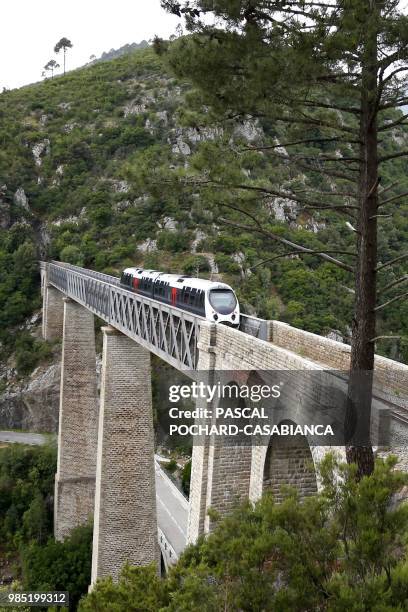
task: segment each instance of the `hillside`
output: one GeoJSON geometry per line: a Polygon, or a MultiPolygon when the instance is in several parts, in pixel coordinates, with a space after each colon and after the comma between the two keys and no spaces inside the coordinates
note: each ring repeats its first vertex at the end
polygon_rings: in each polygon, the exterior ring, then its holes
{"type": "MultiPolygon", "coordinates": [[[[110,61],[98,62],[62,77],[0,94],[0,358],[5,364],[13,350],[17,349],[12,365],[24,375],[47,353],[47,348],[27,332],[22,325],[40,304],[37,260],[41,257],[59,259],[117,275],[125,265],[136,264],[178,272],[223,278],[236,288],[245,310],[263,317],[280,319],[317,333],[349,337],[353,296],[345,273],[311,256],[308,263],[297,257],[281,258],[268,265],[258,265],[271,255],[271,246],[266,240],[226,226],[210,210],[216,194],[206,194],[196,189],[182,190],[175,179],[189,168],[202,166],[210,154],[213,161],[218,141],[245,143],[275,141],[279,136],[271,125],[247,121],[222,125],[188,112],[186,100],[190,95],[189,86],[172,78],[152,49],[142,49],[110,61]]],[[[295,204],[272,197],[267,203],[279,231],[288,231],[316,249],[328,245],[335,238],[347,247],[351,237],[343,222],[331,213],[299,214],[295,204]]],[[[385,260],[402,254],[408,235],[407,204],[399,205],[394,223],[385,223],[380,238],[381,257],[385,260]]],[[[403,300],[388,308],[379,324],[379,333],[408,334],[408,304],[403,300]]],[[[408,353],[405,343],[381,343],[378,351],[406,361],[408,353]]],[[[385,178],[407,184],[407,162],[398,158],[385,178]]],[[[234,171],[262,176],[268,169],[248,158],[234,171]]],[[[388,137],[403,144],[408,138],[403,130],[388,137]]]]}

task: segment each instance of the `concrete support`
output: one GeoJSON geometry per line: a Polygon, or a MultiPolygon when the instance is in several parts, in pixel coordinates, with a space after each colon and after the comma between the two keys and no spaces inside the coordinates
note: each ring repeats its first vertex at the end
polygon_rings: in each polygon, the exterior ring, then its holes
{"type": "Polygon", "coordinates": [[[43,309],[42,334],[44,339],[52,341],[62,337],[63,331],[64,309],[63,294],[56,288],[44,282],[42,291],[43,293],[43,309]]]}
{"type": "Polygon", "coordinates": [[[54,527],[56,540],[63,540],[73,528],[85,522],[93,514],[96,464],[98,407],[95,348],[94,318],[91,312],[68,298],[64,298],[64,325],[62,355],[60,403],[58,451],[58,466],[55,483],[55,510],[54,527]]]}
{"type": "Polygon", "coordinates": [[[158,546],[154,462],[154,442],[152,409],[150,353],[132,340],[110,327],[104,327],[101,399],[99,423],[92,568],[92,585],[99,579],[111,575],[116,581],[124,563],[128,561],[133,565],[146,565],[152,562],[156,563],[159,571],[159,550],[158,546]]]}

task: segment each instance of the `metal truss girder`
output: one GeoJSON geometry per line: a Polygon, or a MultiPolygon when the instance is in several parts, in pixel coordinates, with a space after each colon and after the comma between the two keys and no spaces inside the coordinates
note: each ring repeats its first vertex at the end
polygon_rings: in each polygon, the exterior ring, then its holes
{"type": "Polygon", "coordinates": [[[131,292],[122,288],[118,278],[66,264],[41,262],[41,269],[47,273],[47,282],[54,286],[66,295],[81,304],[107,323],[121,331],[178,369],[183,370],[188,374],[197,368],[198,358],[197,344],[201,317],[186,312],[174,307],[131,292]]]}

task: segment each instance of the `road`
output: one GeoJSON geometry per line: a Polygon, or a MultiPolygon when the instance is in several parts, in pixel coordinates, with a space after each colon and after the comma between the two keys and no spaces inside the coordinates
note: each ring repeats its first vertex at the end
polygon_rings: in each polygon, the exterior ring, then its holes
{"type": "Polygon", "coordinates": [[[155,461],[156,491],[158,524],[176,553],[178,557],[186,546],[188,510],[188,502],[184,497],[177,489],[160,467],[157,461],[155,461]]]}
{"type": "Polygon", "coordinates": [[[46,436],[40,434],[19,432],[7,431],[0,431],[0,443],[4,442],[11,443],[18,443],[32,445],[43,445],[46,441],[46,436]]]}
{"type": "MultiPolygon", "coordinates": [[[[158,525],[178,556],[179,556],[184,549],[186,545],[188,510],[188,502],[159,466],[156,455],[155,462],[155,471],[158,525]]],[[[0,442],[15,443],[19,443],[33,445],[40,445],[46,443],[46,436],[41,434],[6,431],[0,431],[0,442]]]]}

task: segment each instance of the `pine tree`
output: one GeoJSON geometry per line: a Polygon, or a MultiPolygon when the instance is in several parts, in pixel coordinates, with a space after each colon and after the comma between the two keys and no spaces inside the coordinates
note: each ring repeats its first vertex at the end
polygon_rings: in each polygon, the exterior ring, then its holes
{"type": "Polygon", "coordinates": [[[59,53],[63,49],[64,65],[63,63],[64,77],[66,73],[66,50],[73,47],[73,45],[71,41],[65,37],[62,37],[59,42],[55,45],[54,50],[55,53],[59,53]]]}
{"type": "MultiPolygon", "coordinates": [[[[390,303],[405,297],[407,293],[391,293],[390,299],[381,295],[396,291],[408,278],[405,273],[387,284],[385,274],[408,258],[408,253],[387,262],[378,261],[378,227],[407,193],[393,184],[381,185],[380,168],[392,160],[408,155],[406,150],[385,151],[381,146],[381,134],[406,126],[408,115],[398,111],[407,104],[408,17],[399,11],[398,0],[253,0],[247,1],[223,0],[219,2],[162,0],[162,6],[168,11],[184,18],[191,36],[181,37],[169,46],[159,39],[154,42],[156,50],[165,55],[176,74],[193,82],[200,93],[200,102],[226,118],[258,119],[285,127],[289,141],[258,149],[268,160],[276,175],[276,168],[281,167],[284,186],[274,183],[264,185],[252,180],[224,182],[223,187],[259,197],[256,205],[239,206],[225,201],[222,205],[236,216],[225,221],[235,227],[262,235],[271,241],[271,251],[281,244],[283,254],[314,255],[348,272],[354,280],[355,301],[352,325],[351,357],[346,424],[348,461],[358,463],[359,474],[369,474],[373,468],[373,453],[368,433],[372,396],[375,343],[384,338],[376,332],[376,314],[390,303]],[[259,199],[267,194],[297,203],[302,211],[327,210],[343,215],[355,237],[355,248],[350,252],[340,248],[317,252],[270,230],[259,207],[259,199]],[[311,180],[307,188],[294,179],[300,172],[311,180]]],[[[205,183],[217,184],[217,178],[206,172],[205,183]]]]}

